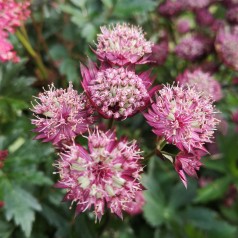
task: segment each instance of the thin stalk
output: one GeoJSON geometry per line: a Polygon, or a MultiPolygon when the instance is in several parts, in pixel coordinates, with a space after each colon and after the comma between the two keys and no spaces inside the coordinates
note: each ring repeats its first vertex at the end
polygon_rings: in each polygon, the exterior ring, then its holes
{"type": "Polygon", "coordinates": [[[114,118],[110,118],[108,122],[108,129],[111,129],[113,127],[114,123],[114,118]]]}
{"type": "Polygon", "coordinates": [[[24,35],[18,30],[17,32],[16,30],[16,35],[24,47],[32,58],[34,59],[37,66],[41,73],[42,78],[45,79],[48,77],[47,71],[41,59],[40,55],[38,55],[32,47],[31,45],[24,35]]]}

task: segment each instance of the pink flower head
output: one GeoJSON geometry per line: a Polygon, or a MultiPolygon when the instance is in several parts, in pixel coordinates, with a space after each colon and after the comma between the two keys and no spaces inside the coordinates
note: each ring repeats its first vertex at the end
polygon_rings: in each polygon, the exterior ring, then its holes
{"type": "Polygon", "coordinates": [[[13,33],[15,32],[15,28],[20,26],[22,23],[24,21],[29,17],[30,13],[29,7],[30,3],[29,1],[19,2],[18,2],[14,0],[0,0],[0,61],[2,62],[11,61],[15,63],[19,62],[19,58],[17,57],[16,52],[13,51],[13,47],[9,40],[8,39],[9,33],[13,33]]]}
{"type": "Polygon", "coordinates": [[[77,214],[85,211],[93,206],[96,219],[100,220],[106,207],[110,209],[110,210],[122,219],[122,210],[126,211],[130,205],[132,203],[136,202],[136,198],[138,191],[144,190],[140,182],[141,178],[142,166],[139,161],[142,159],[141,152],[137,146],[135,141],[129,142],[125,139],[117,140],[115,132],[111,131],[104,132],[97,129],[94,132],[89,132],[88,141],[88,151],[79,145],[72,145],[68,147],[68,151],[61,154],[61,158],[56,166],[60,175],[60,180],[56,185],[56,187],[68,189],[64,200],[76,202],[77,206],[76,211],[77,214]]]}
{"type": "Polygon", "coordinates": [[[182,38],[179,43],[175,48],[175,52],[177,56],[189,61],[193,61],[199,59],[209,52],[211,47],[211,43],[212,43],[210,39],[204,36],[200,35],[190,35],[182,38]]]}
{"type": "Polygon", "coordinates": [[[185,10],[185,6],[182,0],[166,0],[164,3],[160,4],[158,10],[160,14],[166,17],[170,17],[178,14],[182,11],[185,10]]]}
{"type": "Polygon", "coordinates": [[[11,61],[15,63],[19,62],[19,57],[17,55],[15,51],[13,51],[13,47],[9,40],[7,39],[8,35],[8,34],[0,29],[0,61],[2,62],[11,61]]]}
{"type": "Polygon", "coordinates": [[[195,69],[197,70],[191,71],[187,70],[176,78],[176,80],[180,85],[187,86],[185,85],[193,86],[197,91],[202,92],[205,96],[209,96],[210,97],[215,101],[219,101],[223,96],[221,87],[218,81],[213,78],[209,73],[204,72],[200,69],[195,69]]]}
{"type": "Polygon", "coordinates": [[[94,119],[92,115],[93,111],[85,95],[83,94],[78,95],[77,91],[73,89],[71,82],[67,90],[63,89],[56,89],[53,85],[49,87],[49,90],[39,94],[36,101],[36,105],[34,105],[32,111],[36,114],[36,119],[33,119],[32,122],[37,128],[33,130],[38,133],[37,139],[41,139],[45,142],[51,142],[55,145],[64,140],[69,141],[73,139],[78,135],[83,133],[87,130],[89,125],[93,123],[94,119]]]}
{"type": "Polygon", "coordinates": [[[189,176],[196,177],[197,177],[197,175],[196,170],[197,172],[200,168],[202,164],[200,161],[200,157],[197,156],[192,154],[181,152],[176,156],[175,161],[175,169],[179,175],[181,180],[186,188],[187,188],[187,179],[185,173],[189,176]]]}
{"type": "Polygon", "coordinates": [[[97,41],[97,48],[95,52],[101,61],[106,61],[112,64],[115,64],[121,66],[129,64],[143,64],[148,62],[147,59],[152,51],[152,46],[153,46],[152,42],[146,40],[143,32],[141,28],[124,23],[122,24],[117,24],[108,28],[104,26],[101,29],[101,34],[98,34],[97,41]]]}
{"type": "Polygon", "coordinates": [[[194,9],[207,7],[213,0],[180,0],[183,1],[185,5],[189,8],[193,8],[194,9]]]}
{"type": "Polygon", "coordinates": [[[192,26],[191,21],[187,18],[180,18],[176,23],[176,28],[178,32],[183,34],[189,32],[191,30],[192,26]]]}
{"type": "Polygon", "coordinates": [[[149,60],[153,63],[157,65],[161,65],[164,64],[167,58],[169,50],[169,45],[168,36],[166,32],[161,32],[161,34],[160,38],[159,43],[154,45],[152,48],[152,52],[150,58],[149,56],[149,60]]]}
{"type": "Polygon", "coordinates": [[[238,27],[231,28],[223,27],[218,31],[216,38],[215,45],[215,46],[218,53],[221,58],[226,65],[232,68],[237,71],[238,71],[238,50],[237,52],[238,46],[238,27]]]}
{"type": "Polygon", "coordinates": [[[215,111],[210,97],[204,96],[201,92],[197,92],[194,87],[166,86],[160,90],[155,103],[151,107],[148,112],[144,114],[149,124],[153,127],[153,131],[156,135],[164,137],[168,142],[177,146],[182,151],[197,154],[199,150],[206,151],[204,147],[204,143],[210,142],[214,132],[215,128],[219,121],[215,117],[215,111]]]}
{"type": "Polygon", "coordinates": [[[154,92],[156,88],[149,91],[148,90],[152,83],[149,77],[149,71],[145,72],[139,75],[136,75],[135,72],[121,67],[117,68],[109,68],[98,70],[95,64],[89,61],[89,66],[88,68],[82,65],[81,66],[81,71],[83,78],[82,84],[92,104],[103,117],[106,118],[124,119],[132,116],[145,108],[149,104],[151,96],[154,92]]]}
{"type": "Polygon", "coordinates": [[[237,24],[238,22],[238,5],[235,7],[231,7],[233,8],[228,9],[226,16],[227,20],[231,23],[237,24]]]}
{"type": "Polygon", "coordinates": [[[215,19],[213,15],[211,14],[207,8],[203,8],[201,9],[197,9],[195,12],[196,16],[196,20],[199,25],[204,26],[210,26],[214,23],[215,19]]]}
{"type": "Polygon", "coordinates": [[[16,27],[19,27],[22,23],[24,21],[29,17],[30,13],[30,8],[29,10],[30,2],[29,0],[19,2],[15,0],[0,0],[0,29],[5,30],[12,33],[13,32],[14,32],[16,27]]]}

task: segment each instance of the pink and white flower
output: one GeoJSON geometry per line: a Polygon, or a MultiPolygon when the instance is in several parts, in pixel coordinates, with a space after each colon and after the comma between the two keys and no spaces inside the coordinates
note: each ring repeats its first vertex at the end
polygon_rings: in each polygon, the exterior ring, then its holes
{"type": "Polygon", "coordinates": [[[219,101],[223,96],[221,87],[218,81],[213,78],[209,73],[205,72],[204,73],[201,69],[197,69],[193,71],[186,70],[176,78],[176,80],[179,84],[180,85],[185,86],[187,85],[191,87],[195,86],[194,87],[197,91],[202,92],[205,96],[209,96],[210,97],[215,101],[219,101]]]}
{"type": "Polygon", "coordinates": [[[89,99],[92,104],[100,114],[102,116],[105,118],[112,118],[120,120],[125,118],[130,117],[143,110],[150,102],[151,97],[155,91],[158,87],[153,88],[149,92],[149,88],[152,84],[153,80],[149,78],[150,73],[149,71],[142,73],[138,75],[132,70],[121,67],[115,68],[102,68],[99,70],[93,62],[89,62],[88,67],[81,65],[81,73],[83,77],[82,85],[89,99]]]}
{"type": "Polygon", "coordinates": [[[215,110],[211,98],[203,95],[203,93],[197,91],[195,88],[175,86],[164,86],[164,88],[160,90],[155,102],[148,111],[149,112],[144,114],[147,121],[153,128],[153,131],[156,135],[164,137],[168,142],[174,144],[182,151],[195,154],[198,154],[198,151],[206,151],[203,144],[212,142],[213,134],[219,121],[215,116],[215,110]]]}
{"type": "Polygon", "coordinates": [[[25,0],[27,1],[20,2],[13,0],[0,0],[0,61],[4,62],[9,61],[16,62],[14,63],[19,62],[19,58],[17,56],[15,51],[13,51],[13,47],[8,38],[10,33],[14,33],[17,27],[21,26],[24,21],[29,17],[30,13],[30,8],[29,10],[30,2],[31,1],[25,0]]]}
{"type": "Polygon", "coordinates": [[[201,35],[188,35],[184,37],[183,37],[175,48],[175,52],[177,56],[181,58],[189,61],[193,61],[199,59],[205,55],[210,51],[212,45],[212,41],[208,37],[201,35]]]}
{"type": "Polygon", "coordinates": [[[237,50],[238,46],[238,27],[231,28],[227,27],[220,27],[220,28],[217,34],[215,44],[216,49],[219,55],[223,61],[227,66],[232,68],[237,71],[238,71],[238,54],[237,50]]]}
{"type": "Polygon", "coordinates": [[[41,93],[36,97],[35,104],[32,110],[36,115],[36,119],[32,119],[32,123],[37,127],[33,130],[38,133],[35,139],[41,139],[45,142],[51,142],[56,146],[59,142],[66,141],[72,141],[76,136],[81,134],[87,131],[89,126],[95,121],[93,115],[94,111],[89,103],[86,96],[82,93],[83,94],[78,94],[76,90],[74,90],[71,82],[67,90],[63,89],[56,89],[53,85],[48,88],[50,89],[41,93]]]}
{"type": "Polygon", "coordinates": [[[145,39],[145,35],[141,28],[131,25],[125,23],[121,24],[118,23],[114,26],[108,28],[105,26],[101,27],[101,34],[98,34],[97,41],[97,47],[95,52],[98,57],[100,61],[107,61],[108,63],[117,65],[121,66],[131,64],[143,64],[148,62],[148,58],[152,51],[153,43],[145,39]]]}
{"type": "Polygon", "coordinates": [[[75,144],[68,147],[66,153],[61,153],[60,158],[55,166],[60,176],[60,180],[56,185],[56,187],[68,189],[64,200],[75,202],[77,206],[76,209],[76,214],[83,212],[93,207],[96,218],[100,220],[106,208],[109,208],[111,212],[122,218],[122,212],[128,210],[131,203],[136,203],[137,195],[143,188],[140,181],[143,168],[140,162],[143,158],[135,140],[128,142],[126,138],[118,140],[116,137],[115,131],[110,131],[104,132],[96,129],[92,132],[89,132],[88,141],[88,150],[81,146],[82,145],[75,144]]]}

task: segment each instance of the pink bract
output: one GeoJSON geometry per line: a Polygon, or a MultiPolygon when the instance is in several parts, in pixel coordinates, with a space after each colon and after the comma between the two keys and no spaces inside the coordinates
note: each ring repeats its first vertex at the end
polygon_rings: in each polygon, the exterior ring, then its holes
{"type": "Polygon", "coordinates": [[[67,152],[61,154],[56,166],[60,176],[60,180],[56,185],[56,187],[68,189],[64,200],[75,202],[77,206],[76,209],[76,214],[83,212],[93,207],[96,218],[100,220],[106,208],[109,208],[111,212],[122,218],[122,212],[127,210],[131,204],[137,201],[136,199],[137,193],[144,189],[140,181],[143,168],[140,162],[143,157],[141,156],[141,152],[136,143],[136,141],[128,142],[127,139],[123,139],[117,140],[114,130],[105,132],[96,129],[92,132],[89,132],[88,141],[88,151],[78,144],[69,146],[67,152]]]}
{"type": "Polygon", "coordinates": [[[98,57],[100,61],[107,61],[108,63],[117,65],[121,66],[131,64],[143,64],[148,62],[148,58],[152,50],[153,43],[146,40],[143,32],[141,28],[131,25],[124,23],[119,25],[119,23],[115,25],[108,28],[104,26],[101,29],[101,34],[98,34],[97,41],[97,48],[95,52],[98,57]]]}
{"type": "Polygon", "coordinates": [[[157,87],[154,88],[149,91],[149,87],[152,85],[152,81],[149,77],[150,73],[149,71],[143,73],[137,76],[134,71],[122,67],[116,68],[101,68],[99,71],[96,66],[93,62],[89,62],[88,67],[81,65],[81,73],[83,77],[82,85],[91,103],[104,118],[114,118],[120,120],[130,117],[143,110],[150,102],[151,97],[154,93],[157,87]]]}
{"type": "Polygon", "coordinates": [[[200,157],[187,153],[181,152],[176,156],[175,161],[175,169],[179,175],[181,180],[186,188],[187,188],[187,179],[185,173],[189,176],[196,177],[197,177],[197,175],[196,170],[197,172],[200,168],[202,164],[200,161],[200,157]]]}
{"type": "Polygon", "coordinates": [[[153,127],[153,131],[156,135],[164,137],[168,142],[174,144],[182,151],[197,154],[197,151],[206,151],[203,145],[206,143],[212,142],[213,134],[219,121],[215,117],[215,110],[211,98],[205,96],[201,93],[196,91],[195,88],[174,86],[164,86],[164,88],[160,90],[155,102],[148,111],[149,112],[144,114],[149,124],[153,127]]]}
{"type": "Polygon", "coordinates": [[[204,73],[201,69],[197,69],[193,71],[185,70],[185,72],[179,75],[176,79],[177,82],[181,85],[185,86],[187,85],[191,87],[194,86],[194,87],[197,91],[202,92],[205,96],[209,96],[210,97],[215,101],[219,101],[223,96],[221,87],[218,81],[215,80],[209,73],[205,72],[204,73]]]}
{"type": "Polygon", "coordinates": [[[49,90],[45,91],[38,96],[35,104],[32,110],[36,115],[36,119],[33,119],[32,122],[37,128],[33,130],[38,133],[35,139],[41,139],[45,142],[51,142],[56,146],[59,142],[66,141],[72,141],[76,136],[85,132],[88,128],[94,121],[93,115],[94,111],[89,103],[86,96],[82,93],[83,94],[78,94],[76,90],[74,90],[71,82],[67,90],[63,89],[56,89],[53,85],[49,87],[49,90]]]}

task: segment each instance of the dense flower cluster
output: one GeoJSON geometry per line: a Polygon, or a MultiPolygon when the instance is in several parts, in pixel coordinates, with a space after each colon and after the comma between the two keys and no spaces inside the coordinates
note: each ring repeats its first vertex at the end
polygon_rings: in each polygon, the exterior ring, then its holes
{"type": "Polygon", "coordinates": [[[0,61],[5,62],[5,61],[9,61],[18,62],[19,60],[18,56],[17,56],[15,51],[13,51],[13,47],[8,38],[10,33],[14,33],[17,27],[21,26],[22,22],[26,20],[29,17],[30,13],[29,7],[30,5],[30,1],[28,0],[21,2],[19,2],[15,0],[10,0],[6,1],[4,0],[0,0],[0,61]]]}
{"type": "Polygon", "coordinates": [[[107,28],[106,26],[100,28],[102,33],[98,35],[97,42],[97,48],[95,52],[100,60],[105,61],[105,60],[111,63],[122,66],[129,64],[142,64],[147,62],[147,58],[152,51],[152,42],[146,40],[143,33],[141,28],[123,23],[125,24],[117,24],[114,26],[107,28]]]}
{"type": "Polygon", "coordinates": [[[185,88],[177,86],[164,86],[164,88],[159,91],[159,95],[149,111],[145,116],[149,124],[154,128],[153,131],[159,136],[163,136],[169,142],[176,145],[180,150],[189,152],[190,153],[196,153],[196,149],[205,150],[203,146],[205,142],[210,142],[217,122],[214,115],[214,108],[211,99],[205,96],[193,88],[187,87],[185,88]]]}
{"type": "Polygon", "coordinates": [[[203,92],[204,95],[211,97],[214,101],[219,101],[222,97],[222,92],[221,87],[218,81],[213,78],[209,73],[204,72],[200,69],[197,69],[193,71],[186,70],[183,74],[178,75],[176,79],[179,84],[182,85],[194,86],[195,89],[200,92],[203,92]]]}
{"type": "Polygon", "coordinates": [[[131,203],[135,203],[137,193],[143,189],[143,188],[140,182],[142,169],[142,165],[140,165],[141,156],[141,152],[138,148],[135,141],[129,142],[125,139],[117,140],[115,132],[111,131],[103,132],[97,129],[89,133],[88,140],[88,151],[81,146],[76,144],[69,146],[67,151],[61,154],[61,158],[56,165],[57,168],[60,175],[60,180],[56,186],[62,188],[66,188],[68,192],[64,199],[75,202],[77,206],[76,213],[80,213],[93,206],[96,218],[100,220],[106,207],[108,207],[115,214],[122,218],[122,211],[130,209],[131,203]]]}
{"type": "Polygon", "coordinates": [[[202,35],[190,35],[182,38],[177,46],[176,45],[175,52],[178,57],[182,58],[189,61],[193,61],[198,59],[200,58],[209,52],[211,47],[211,43],[210,39],[202,35]]]}
{"type": "MultiPolygon", "coordinates": [[[[218,121],[215,116],[215,111],[210,97],[203,95],[203,93],[197,91],[194,87],[164,86],[164,88],[160,90],[155,102],[148,111],[149,112],[144,114],[147,121],[153,128],[153,133],[166,139],[166,141],[177,146],[183,153],[183,156],[190,154],[194,155],[190,158],[200,158],[201,155],[206,152],[204,145],[206,143],[211,143],[211,140],[218,121]]],[[[176,162],[175,163],[176,170],[184,168],[183,164],[180,159],[180,163],[176,162]],[[181,167],[177,164],[182,164],[181,167]]],[[[194,159],[193,163],[189,163],[191,167],[193,165],[197,167],[199,159],[194,159]]],[[[182,172],[178,172],[182,180],[186,185],[186,181],[183,176],[182,172]]],[[[175,159],[178,160],[179,156],[175,159]]]]}
{"type": "Polygon", "coordinates": [[[124,68],[110,68],[102,69],[98,71],[95,65],[91,62],[91,66],[88,68],[84,66],[81,67],[81,71],[84,79],[82,84],[90,100],[100,114],[105,118],[110,118],[121,119],[129,117],[144,109],[148,104],[150,100],[150,96],[155,91],[153,90],[149,92],[148,89],[152,83],[149,77],[149,71],[136,76],[135,72],[128,70],[124,68]],[[90,71],[94,72],[94,75],[90,75],[90,71]]]}
{"type": "Polygon", "coordinates": [[[88,126],[94,122],[93,110],[87,99],[85,95],[83,94],[78,95],[77,91],[73,89],[72,83],[70,84],[67,90],[61,89],[56,89],[53,85],[49,87],[49,90],[40,93],[32,110],[36,114],[36,119],[33,119],[32,122],[37,128],[33,130],[39,134],[35,139],[41,139],[45,142],[51,142],[56,146],[59,142],[66,141],[70,141],[80,134],[84,133],[88,128],[88,126]]]}

